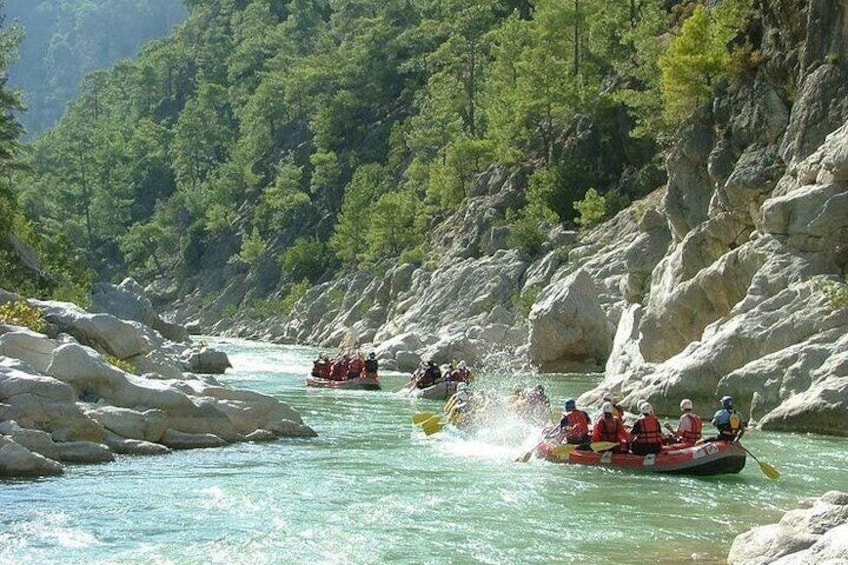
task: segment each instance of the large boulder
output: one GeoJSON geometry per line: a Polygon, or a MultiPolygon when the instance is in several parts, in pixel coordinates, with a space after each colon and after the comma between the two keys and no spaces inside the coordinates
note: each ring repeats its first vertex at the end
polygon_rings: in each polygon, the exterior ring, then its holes
{"type": "Polygon", "coordinates": [[[57,326],[60,330],[73,336],[82,344],[92,346],[120,359],[125,359],[150,352],[152,348],[135,325],[108,314],[92,314],[71,303],[51,301],[33,301],[29,302],[40,308],[46,321],[57,326]]]}
{"type": "Polygon", "coordinates": [[[532,307],[529,318],[529,360],[545,371],[565,370],[575,363],[604,365],[611,350],[614,330],[596,299],[598,292],[587,272],[581,269],[547,289],[532,307]]]}
{"type": "Polygon", "coordinates": [[[64,470],[61,464],[31,451],[5,436],[0,436],[0,477],[52,476],[62,474],[64,470]]]}
{"type": "Polygon", "coordinates": [[[188,340],[188,332],[183,326],[165,321],[156,313],[149,298],[147,298],[145,290],[132,278],[127,278],[117,286],[103,282],[94,285],[91,292],[90,312],[110,314],[123,320],[131,320],[139,322],[157,331],[167,339],[176,342],[183,342],[188,340]]]}
{"type": "Polygon", "coordinates": [[[803,507],[786,513],[779,523],[756,527],[737,536],[732,543],[727,561],[729,565],[804,565],[816,563],[831,563],[835,565],[848,562],[848,493],[831,491],[816,499],[803,501],[803,507]]]}

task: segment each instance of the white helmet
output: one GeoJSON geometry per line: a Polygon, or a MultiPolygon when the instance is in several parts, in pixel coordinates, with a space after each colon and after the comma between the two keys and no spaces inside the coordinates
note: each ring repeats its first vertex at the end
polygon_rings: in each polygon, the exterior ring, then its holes
{"type": "Polygon", "coordinates": [[[462,392],[462,391],[466,391],[469,388],[467,383],[463,382],[461,382],[457,384],[457,391],[462,392]]]}
{"type": "Polygon", "coordinates": [[[646,415],[651,414],[653,409],[652,408],[651,404],[649,402],[645,402],[640,405],[640,410],[641,414],[645,414],[646,415]]]}
{"type": "Polygon", "coordinates": [[[614,409],[612,403],[610,402],[606,402],[602,405],[601,409],[604,414],[612,414],[614,409]]]}
{"type": "Polygon", "coordinates": [[[613,399],[612,393],[607,391],[603,393],[602,400],[611,402],[613,399]]]}
{"type": "Polygon", "coordinates": [[[689,399],[683,399],[680,403],[680,407],[681,411],[689,410],[693,410],[693,405],[691,400],[689,399]]]}

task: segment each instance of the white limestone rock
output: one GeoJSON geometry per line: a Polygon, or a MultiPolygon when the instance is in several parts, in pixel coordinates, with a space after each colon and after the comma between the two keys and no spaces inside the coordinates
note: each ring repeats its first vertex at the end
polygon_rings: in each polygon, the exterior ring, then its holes
{"type": "Polygon", "coordinates": [[[61,464],[31,451],[10,439],[0,435],[0,477],[26,477],[53,476],[62,474],[64,470],[61,464]]]}
{"type": "Polygon", "coordinates": [[[538,365],[544,370],[554,370],[568,362],[593,362],[604,364],[611,350],[614,330],[597,300],[597,290],[587,272],[581,268],[569,277],[545,290],[531,309],[529,320],[528,354],[530,362],[538,365]]]}

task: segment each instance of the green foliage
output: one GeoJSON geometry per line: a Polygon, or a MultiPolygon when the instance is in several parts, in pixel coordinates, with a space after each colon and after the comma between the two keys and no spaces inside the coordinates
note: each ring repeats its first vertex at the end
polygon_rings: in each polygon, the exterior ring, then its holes
{"type": "Polygon", "coordinates": [[[346,187],[340,215],[336,224],[334,233],[329,241],[329,246],[343,263],[355,264],[366,256],[367,244],[366,240],[369,228],[374,220],[372,208],[374,204],[384,191],[382,187],[382,170],[380,166],[375,164],[370,164],[359,167],[346,187]]]}
{"type": "Polygon", "coordinates": [[[254,227],[250,236],[243,237],[242,242],[241,249],[236,259],[254,269],[255,269],[268,250],[268,244],[260,235],[257,228],[254,227]]]}
{"type": "Polygon", "coordinates": [[[575,210],[579,213],[579,217],[575,220],[578,224],[587,229],[596,225],[603,221],[607,216],[607,200],[605,196],[598,193],[594,188],[590,188],[586,193],[583,199],[574,203],[575,210]]]}
{"type": "Polygon", "coordinates": [[[752,0],[729,0],[720,4],[712,14],[699,4],[695,6],[693,13],[683,24],[680,35],[671,42],[667,52],[660,57],[659,64],[662,74],[662,90],[665,103],[665,115],[670,122],[676,123],[691,115],[695,108],[709,101],[713,94],[713,89],[721,77],[726,76],[731,58],[726,46],[732,35],[748,16],[752,0]]]}
{"type": "Polygon", "coordinates": [[[109,354],[105,354],[103,357],[106,362],[111,365],[120,369],[125,372],[132,374],[136,374],[136,369],[132,362],[127,360],[121,359],[109,354]]]}
{"type": "Polygon", "coordinates": [[[281,303],[281,311],[286,315],[290,314],[297,302],[299,301],[304,297],[311,287],[310,282],[305,279],[291,287],[281,303]]]}
{"type": "Polygon", "coordinates": [[[43,318],[41,310],[22,301],[0,303],[0,323],[17,326],[26,327],[36,332],[42,333],[46,327],[46,323],[43,318]]]}
{"type": "Polygon", "coordinates": [[[286,276],[288,280],[306,280],[312,283],[316,283],[328,269],[331,263],[331,259],[325,245],[314,237],[310,236],[298,238],[293,245],[284,251],[279,258],[279,264],[282,271],[286,276]]]}
{"type": "Polygon", "coordinates": [[[420,204],[415,195],[407,192],[391,192],[382,195],[373,206],[371,223],[366,236],[367,251],[366,256],[368,260],[375,261],[383,257],[398,257],[402,251],[415,247],[421,240],[421,231],[419,219],[420,209],[420,204]]]}
{"type": "Polygon", "coordinates": [[[818,286],[820,291],[828,300],[834,309],[848,308],[848,285],[844,279],[842,282],[832,281],[822,281],[818,286]]]}
{"type": "MultiPolygon", "coordinates": [[[[398,262],[433,263],[422,242],[436,224],[467,201],[477,176],[498,162],[518,165],[515,170],[531,169],[525,209],[510,214],[511,244],[535,255],[543,248],[548,225],[575,219],[574,204],[592,186],[606,199],[608,213],[617,205],[611,189],[626,171],[644,171],[652,160],[662,107],[657,68],[668,16],[661,0],[621,3],[592,0],[487,1],[282,2],[221,0],[214,2],[191,1],[189,18],[167,38],[147,44],[137,58],[87,76],[80,99],[70,105],[61,123],[32,144],[33,175],[16,177],[19,208],[46,240],[67,242],[67,257],[103,278],[117,278],[129,271],[142,279],[172,275],[178,282],[227,259],[255,266],[264,255],[277,255],[286,284],[299,280],[314,283],[341,261],[347,268],[374,269],[398,262]],[[627,140],[621,127],[633,122],[641,139],[627,140]],[[599,139],[597,149],[583,146],[584,139],[599,139]],[[240,248],[233,249],[239,233],[245,234],[240,248]]],[[[630,198],[657,180],[651,177],[619,189],[630,198]]]]}
{"type": "Polygon", "coordinates": [[[512,248],[521,250],[531,256],[535,256],[540,253],[546,240],[546,235],[543,229],[543,221],[531,214],[525,211],[520,213],[508,213],[507,220],[510,224],[510,233],[508,239],[508,245],[512,248]]]}
{"type": "Polygon", "coordinates": [[[543,286],[537,285],[532,285],[522,292],[513,294],[511,298],[516,321],[520,323],[526,323],[533,305],[541,291],[543,286]]]}

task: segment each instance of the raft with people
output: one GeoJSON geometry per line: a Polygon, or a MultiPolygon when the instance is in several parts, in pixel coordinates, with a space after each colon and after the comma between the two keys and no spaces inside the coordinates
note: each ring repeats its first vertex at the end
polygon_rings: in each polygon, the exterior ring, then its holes
{"type": "Polygon", "coordinates": [[[606,441],[600,447],[605,449],[593,450],[591,445],[585,446],[577,446],[570,444],[560,444],[554,441],[544,441],[536,447],[536,455],[550,462],[615,468],[661,473],[703,476],[740,473],[746,465],[746,451],[740,444],[718,441],[694,445],[680,444],[664,446],[658,454],[636,455],[629,453],[614,453],[606,441]]]}
{"type": "Polygon", "coordinates": [[[323,388],[346,389],[380,390],[381,386],[377,372],[379,366],[374,352],[370,353],[366,360],[360,352],[353,356],[346,352],[332,360],[322,352],[314,362],[310,375],[306,379],[306,386],[323,388]]]}
{"type": "Polygon", "coordinates": [[[457,392],[457,385],[462,382],[470,383],[472,379],[471,373],[463,360],[457,364],[451,363],[443,369],[432,361],[422,362],[421,366],[411,375],[409,383],[397,393],[405,396],[430,400],[447,400],[457,392]]]}

